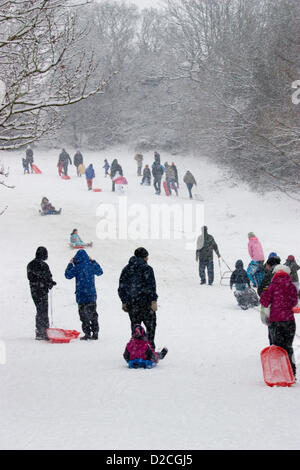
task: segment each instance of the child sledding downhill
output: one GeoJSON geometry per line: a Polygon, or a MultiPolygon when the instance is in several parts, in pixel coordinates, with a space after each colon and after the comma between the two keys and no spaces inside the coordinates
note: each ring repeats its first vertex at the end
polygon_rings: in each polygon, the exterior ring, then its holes
{"type": "Polygon", "coordinates": [[[76,249],[77,248],[91,247],[93,244],[92,242],[86,243],[82,241],[78,234],[78,230],[76,229],[74,229],[71,234],[70,237],[70,245],[71,247],[76,249]]]}
{"type": "Polygon", "coordinates": [[[150,368],[154,367],[157,363],[165,357],[168,351],[167,348],[163,348],[161,352],[156,352],[148,340],[144,328],[139,324],[135,324],[132,330],[132,337],[126,346],[123,356],[128,364],[129,368],[150,368]]]}
{"type": "Polygon", "coordinates": [[[230,287],[231,289],[235,286],[234,294],[237,300],[239,306],[244,310],[259,305],[259,301],[258,297],[256,293],[250,286],[250,281],[248,277],[247,273],[244,268],[242,260],[237,260],[235,267],[236,268],[231,275],[230,282],[230,287]]]}
{"type": "Polygon", "coordinates": [[[41,215],[50,215],[61,214],[62,209],[56,210],[54,206],[49,202],[48,198],[44,197],[43,198],[41,204],[41,210],[39,211],[41,215]]]}

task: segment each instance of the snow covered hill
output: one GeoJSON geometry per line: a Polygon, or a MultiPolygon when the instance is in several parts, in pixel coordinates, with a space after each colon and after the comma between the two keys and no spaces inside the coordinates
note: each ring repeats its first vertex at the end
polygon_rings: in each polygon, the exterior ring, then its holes
{"type": "MultiPolygon", "coordinates": [[[[106,204],[118,206],[118,193],[112,193],[110,180],[104,178],[103,159],[118,158],[128,182],[127,201],[129,208],[137,202],[148,208],[157,203],[197,205],[196,199],[190,202],[182,179],[186,170],[190,168],[195,177],[204,200],[205,222],[218,244],[223,258],[231,268],[239,257],[248,264],[247,235],[249,231],[255,232],[263,244],[265,255],[276,250],[283,260],[291,253],[299,260],[300,204],[277,193],[260,196],[230,181],[212,164],[195,158],[162,155],[162,163],[176,161],[181,184],[179,198],[154,195],[153,187],[142,187],[137,177],[133,149],[113,148],[106,152],[83,152],[85,164],[93,163],[97,177],[93,186],[103,188],[102,192],[88,192],[85,179],[76,177],[74,166],[69,167],[70,181],[64,181],[58,177],[56,165],[59,151],[35,151],[35,160],[43,175],[23,175],[20,152],[1,153],[0,158],[10,169],[10,183],[17,185],[14,191],[1,186],[1,208],[8,204],[8,209],[1,217],[1,296],[0,337],[6,349],[6,364],[0,366],[0,449],[299,449],[300,418],[299,413],[300,388],[297,384],[290,388],[269,388],[264,384],[259,353],[268,343],[266,327],[261,324],[258,309],[240,311],[229,287],[220,285],[219,266],[215,258],[215,282],[213,286],[200,286],[194,250],[186,250],[186,239],[156,240],[113,239],[101,240],[95,236],[100,212],[106,204]],[[57,286],[53,291],[53,320],[56,327],[81,330],[74,293],[74,282],[65,279],[64,270],[73,253],[68,246],[69,235],[75,227],[84,240],[95,242],[89,252],[102,266],[104,275],[96,279],[101,339],[97,342],[75,341],[69,344],[52,344],[34,341],[34,308],[26,276],[26,265],[34,256],[36,248],[40,245],[47,246],[49,253],[48,262],[57,286]],[[154,370],[128,370],[122,355],[130,334],[128,315],[122,311],[117,291],[120,272],[137,246],[145,246],[150,254],[149,263],[155,271],[159,297],[158,324],[156,338],[157,347],[168,346],[169,354],[154,370]],[[41,217],[38,212],[43,195],[58,208],[62,207],[62,216],[41,217]]],[[[294,344],[296,357],[300,362],[300,339],[296,336],[294,344]]],[[[144,162],[152,164],[153,154],[147,153],[144,162]]],[[[226,271],[228,267],[222,262],[221,269],[226,271]]]]}

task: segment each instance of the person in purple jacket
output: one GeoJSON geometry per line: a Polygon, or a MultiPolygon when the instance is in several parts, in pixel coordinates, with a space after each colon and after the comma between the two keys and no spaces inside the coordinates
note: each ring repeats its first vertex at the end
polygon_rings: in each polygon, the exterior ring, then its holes
{"type": "Polygon", "coordinates": [[[295,377],[296,375],[296,366],[292,346],[296,330],[296,326],[293,309],[298,303],[298,294],[290,276],[290,268],[284,265],[279,264],[274,267],[272,280],[267,289],[261,293],[260,302],[264,308],[270,307],[269,325],[268,323],[270,344],[278,346],[286,350],[288,354],[295,377]]]}
{"type": "Polygon", "coordinates": [[[132,337],[126,346],[123,356],[126,361],[131,368],[137,368],[141,367],[146,368],[150,368],[157,364],[159,360],[164,358],[168,351],[167,348],[163,348],[161,352],[156,352],[148,340],[144,328],[140,324],[136,324],[133,329],[132,337]]]}

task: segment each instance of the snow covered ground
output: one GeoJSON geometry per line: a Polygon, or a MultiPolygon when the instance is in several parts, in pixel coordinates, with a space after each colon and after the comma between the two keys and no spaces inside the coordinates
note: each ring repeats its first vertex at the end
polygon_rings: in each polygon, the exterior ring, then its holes
{"type": "MultiPolygon", "coordinates": [[[[6,347],[6,364],[0,366],[0,449],[11,449],[300,449],[299,383],[290,388],[269,388],[264,384],[259,353],[268,344],[266,327],[261,324],[258,309],[240,311],[229,287],[221,286],[218,263],[215,259],[215,282],[213,286],[200,286],[194,251],[185,250],[186,240],[100,240],[96,237],[97,209],[102,204],[118,204],[118,195],[111,192],[111,181],[104,178],[103,159],[118,158],[129,182],[127,196],[128,206],[138,202],[147,206],[163,202],[189,205],[185,184],[181,184],[179,199],[154,196],[153,187],[141,187],[137,178],[133,149],[115,148],[107,152],[83,152],[86,164],[93,162],[97,176],[94,186],[104,189],[101,193],[88,192],[85,179],[76,177],[74,166],[70,167],[71,180],[64,181],[58,177],[56,165],[59,151],[35,151],[35,160],[43,175],[24,175],[21,163],[22,152],[1,153],[0,157],[10,168],[9,183],[17,185],[14,191],[1,186],[1,208],[8,204],[8,209],[1,217],[1,295],[0,338],[6,347]],[[58,286],[53,291],[53,313],[55,327],[81,329],[74,294],[74,282],[64,279],[64,270],[73,253],[68,246],[69,234],[75,227],[85,241],[94,240],[94,247],[88,251],[102,266],[105,274],[97,279],[100,338],[98,342],[75,342],[59,345],[34,341],[34,309],[26,276],[26,265],[34,256],[36,248],[40,245],[47,246],[49,253],[48,263],[58,286]],[[149,263],[155,270],[159,299],[158,324],[156,338],[157,347],[167,346],[170,352],[154,370],[129,370],[121,356],[130,334],[128,315],[122,311],[117,293],[119,273],[137,246],[145,246],[150,253],[149,263]],[[42,217],[38,214],[39,204],[44,195],[57,207],[63,209],[61,216],[42,217]]],[[[232,268],[239,257],[248,263],[247,234],[253,230],[261,240],[266,254],[276,250],[283,260],[291,253],[299,260],[300,204],[280,194],[257,195],[225,178],[217,168],[203,160],[162,154],[162,163],[176,161],[181,183],[185,170],[190,169],[196,177],[205,202],[205,222],[218,243],[222,257],[232,268]]],[[[296,336],[295,343],[296,358],[300,363],[300,338],[296,336]]],[[[146,163],[152,164],[153,152],[145,154],[146,163]]]]}

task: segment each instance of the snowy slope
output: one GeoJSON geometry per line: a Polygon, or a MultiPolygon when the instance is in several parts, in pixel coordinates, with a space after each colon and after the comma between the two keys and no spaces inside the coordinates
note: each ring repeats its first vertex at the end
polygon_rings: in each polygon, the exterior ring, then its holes
{"type": "MultiPolygon", "coordinates": [[[[185,240],[99,240],[96,236],[97,217],[96,212],[100,204],[118,204],[118,196],[110,191],[111,181],[104,178],[103,159],[118,158],[128,179],[128,205],[138,202],[146,205],[161,202],[189,204],[186,188],[182,185],[179,198],[156,197],[152,188],[140,187],[132,150],[115,148],[108,152],[84,153],[85,164],[93,162],[97,177],[96,186],[103,188],[103,193],[88,193],[85,180],[76,177],[74,167],[70,167],[71,181],[63,181],[58,177],[56,167],[58,152],[35,151],[35,159],[43,175],[23,175],[20,152],[1,153],[0,157],[10,168],[10,182],[16,185],[15,191],[1,187],[1,207],[9,205],[1,220],[2,263],[0,337],[5,342],[7,363],[0,366],[0,449],[286,449],[299,449],[300,420],[299,415],[300,388],[298,384],[290,388],[269,388],[264,384],[259,353],[268,344],[266,328],[260,322],[258,310],[240,311],[228,286],[220,286],[219,266],[215,261],[215,282],[213,286],[200,286],[194,252],[185,249],[185,240]],[[73,253],[68,246],[69,233],[76,227],[85,241],[94,240],[94,246],[88,253],[100,262],[105,274],[97,279],[100,338],[98,342],[74,342],[63,346],[34,341],[34,309],[26,277],[26,265],[33,258],[37,246],[45,245],[49,252],[49,264],[57,285],[53,292],[54,325],[58,327],[80,329],[73,282],[64,279],[64,270],[73,253]],[[142,245],[148,249],[157,280],[159,303],[156,343],[159,348],[165,345],[170,349],[167,357],[153,370],[128,370],[122,356],[130,331],[127,314],[122,311],[117,292],[119,274],[136,247],[142,245]],[[42,217],[38,214],[39,204],[44,195],[58,208],[63,207],[62,216],[42,217]]],[[[248,263],[247,232],[254,231],[262,241],[266,255],[276,250],[283,259],[291,253],[300,258],[298,247],[299,219],[299,203],[278,194],[259,196],[233,184],[214,166],[202,160],[162,155],[162,162],[176,160],[181,181],[186,170],[190,169],[196,178],[205,201],[205,221],[218,244],[223,258],[232,268],[239,257],[248,263]]],[[[296,337],[294,345],[300,362],[300,339],[296,337]]],[[[152,164],[152,153],[145,154],[146,163],[152,164]]]]}

